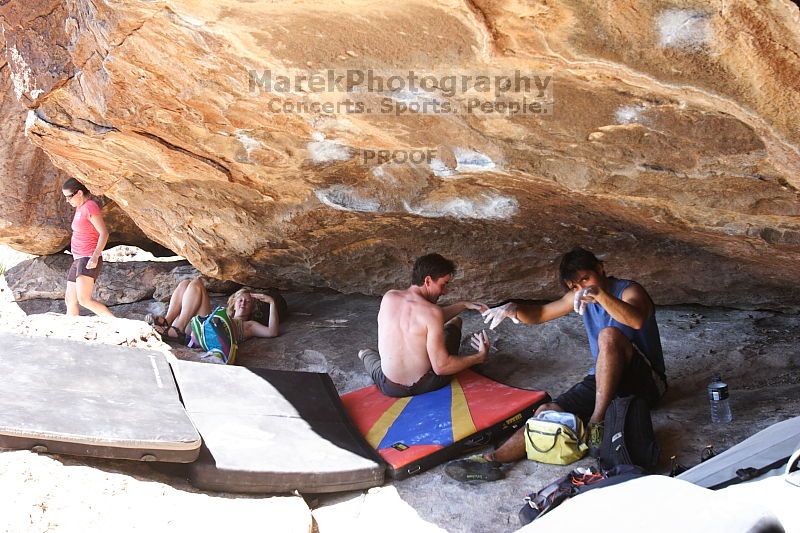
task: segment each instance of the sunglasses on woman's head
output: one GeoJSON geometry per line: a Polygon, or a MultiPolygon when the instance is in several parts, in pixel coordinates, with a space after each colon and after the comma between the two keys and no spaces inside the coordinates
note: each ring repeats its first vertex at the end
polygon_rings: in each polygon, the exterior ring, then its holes
{"type": "Polygon", "coordinates": [[[65,194],[64,197],[68,200],[73,198],[73,197],[81,191],[76,191],[70,194],[65,194]]]}

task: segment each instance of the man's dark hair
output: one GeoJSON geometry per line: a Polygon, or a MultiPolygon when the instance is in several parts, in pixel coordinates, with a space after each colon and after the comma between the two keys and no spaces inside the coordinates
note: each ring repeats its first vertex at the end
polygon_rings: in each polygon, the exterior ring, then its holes
{"type": "Polygon", "coordinates": [[[412,284],[418,286],[424,285],[425,276],[430,276],[434,281],[449,274],[453,274],[456,268],[455,263],[436,253],[432,253],[420,257],[415,261],[412,272],[412,284]]]}
{"type": "Polygon", "coordinates": [[[581,247],[576,247],[564,254],[559,265],[559,274],[561,282],[566,286],[566,282],[576,280],[579,270],[597,270],[597,267],[603,263],[591,252],[581,247]]]}

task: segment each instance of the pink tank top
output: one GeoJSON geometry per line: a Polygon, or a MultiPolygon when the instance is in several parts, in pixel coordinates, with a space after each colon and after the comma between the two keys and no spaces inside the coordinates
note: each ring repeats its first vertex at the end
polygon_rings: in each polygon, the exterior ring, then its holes
{"type": "Polygon", "coordinates": [[[101,211],[97,203],[93,200],[87,200],[80,206],[76,208],[71,227],[72,231],[71,246],[71,251],[74,257],[88,257],[93,254],[97,245],[99,238],[99,234],[90,220],[90,216],[99,215],[101,211]]]}

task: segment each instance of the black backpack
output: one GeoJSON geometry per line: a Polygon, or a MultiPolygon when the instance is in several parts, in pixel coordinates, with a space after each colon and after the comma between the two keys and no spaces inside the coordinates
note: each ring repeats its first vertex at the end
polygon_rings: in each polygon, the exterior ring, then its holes
{"type": "Polygon", "coordinates": [[[637,396],[628,396],[614,399],[606,412],[604,424],[604,434],[601,446],[599,459],[604,468],[612,468],[619,465],[636,465],[646,469],[652,469],[657,465],[660,452],[660,447],[655,438],[650,411],[646,401],[642,398],[637,396]]]}

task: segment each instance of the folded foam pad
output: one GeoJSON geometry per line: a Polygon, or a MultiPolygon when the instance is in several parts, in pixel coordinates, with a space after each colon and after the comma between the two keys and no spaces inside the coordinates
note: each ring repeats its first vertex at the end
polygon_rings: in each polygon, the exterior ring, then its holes
{"type": "Polygon", "coordinates": [[[162,353],[116,346],[5,334],[0,366],[0,447],[95,457],[174,462],[191,462],[197,458],[200,448],[200,438],[181,404],[170,366],[162,353]]]}
{"type": "Polygon", "coordinates": [[[680,474],[678,478],[706,488],[720,488],[738,480],[737,470],[750,468],[767,472],[770,468],[777,469],[785,467],[789,457],[800,447],[800,417],[795,417],[772,425],[760,431],[718,455],[680,474]]]}
{"type": "Polygon", "coordinates": [[[546,392],[514,388],[497,382],[470,370],[459,373],[445,388],[413,397],[395,398],[384,396],[375,385],[343,395],[342,400],[356,426],[370,444],[388,464],[387,472],[395,479],[402,479],[506,435],[522,426],[540,404],[550,399],[546,392]]]}
{"type": "Polygon", "coordinates": [[[188,467],[192,484],[200,489],[250,493],[285,492],[294,490],[311,493],[331,492],[369,488],[383,484],[385,466],[348,419],[331,379],[327,374],[270,370],[180,361],[173,367],[186,409],[204,439],[199,460],[188,467]]]}

